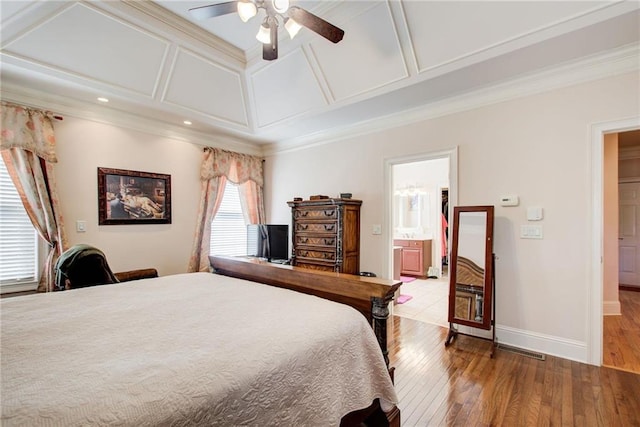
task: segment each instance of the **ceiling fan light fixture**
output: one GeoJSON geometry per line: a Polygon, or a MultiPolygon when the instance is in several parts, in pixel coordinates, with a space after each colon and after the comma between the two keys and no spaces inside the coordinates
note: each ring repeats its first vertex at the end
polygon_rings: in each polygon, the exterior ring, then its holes
{"type": "Polygon", "coordinates": [[[246,22],[252,18],[257,14],[257,10],[256,5],[252,1],[248,0],[238,0],[237,6],[238,14],[242,21],[246,22]]]}
{"type": "Polygon", "coordinates": [[[272,4],[275,11],[280,14],[284,14],[288,9],[290,4],[289,0],[272,0],[272,4]]]}
{"type": "Polygon", "coordinates": [[[284,26],[285,28],[289,34],[290,38],[292,39],[295,37],[302,27],[301,25],[297,23],[294,19],[290,18],[286,18],[284,26]]]}
{"type": "Polygon", "coordinates": [[[265,19],[265,22],[261,25],[256,37],[257,40],[264,44],[271,44],[270,28],[268,23],[265,19]]]}

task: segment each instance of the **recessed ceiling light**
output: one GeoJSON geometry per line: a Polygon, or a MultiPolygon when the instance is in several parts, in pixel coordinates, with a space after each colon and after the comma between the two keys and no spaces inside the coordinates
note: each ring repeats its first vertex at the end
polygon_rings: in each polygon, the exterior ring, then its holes
{"type": "Polygon", "coordinates": [[[98,97],[97,100],[104,103],[110,102],[108,101],[110,100],[104,97],[98,97]]]}
{"type": "Polygon", "coordinates": [[[192,125],[192,122],[188,120],[184,120],[183,123],[186,125],[192,125]]]}

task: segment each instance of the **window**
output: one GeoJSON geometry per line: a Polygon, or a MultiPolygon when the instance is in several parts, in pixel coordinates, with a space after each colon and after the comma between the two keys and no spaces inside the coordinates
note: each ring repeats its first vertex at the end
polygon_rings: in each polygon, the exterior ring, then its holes
{"type": "Polygon", "coordinates": [[[212,222],[211,229],[210,255],[245,256],[247,250],[246,246],[247,232],[241,205],[239,191],[237,185],[227,182],[221,205],[212,222]]]}
{"type": "Polygon", "coordinates": [[[7,171],[4,161],[0,159],[0,288],[1,292],[29,290],[37,288],[39,266],[38,257],[38,236],[24,208],[19,195],[7,171]]]}

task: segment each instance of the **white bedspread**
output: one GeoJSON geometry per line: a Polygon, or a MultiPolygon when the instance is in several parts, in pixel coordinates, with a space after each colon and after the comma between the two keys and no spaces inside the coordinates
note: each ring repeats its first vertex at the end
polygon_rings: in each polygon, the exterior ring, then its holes
{"type": "Polygon", "coordinates": [[[350,307],[295,292],[207,273],[192,273],[54,293],[2,299],[1,304],[1,425],[58,426],[116,425],[121,426],[172,425],[336,426],[346,413],[369,406],[374,398],[381,398],[384,408],[398,402],[374,334],[362,315],[350,307]]]}

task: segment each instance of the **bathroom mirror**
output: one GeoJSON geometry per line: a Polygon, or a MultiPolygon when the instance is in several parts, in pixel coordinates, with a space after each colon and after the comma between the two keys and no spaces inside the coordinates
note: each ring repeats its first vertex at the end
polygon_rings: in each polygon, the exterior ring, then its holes
{"type": "Polygon", "coordinates": [[[429,194],[422,190],[397,192],[394,196],[394,213],[393,218],[394,224],[394,228],[400,234],[421,234],[431,227],[431,223],[430,210],[431,210],[429,194]]]}
{"type": "Polygon", "coordinates": [[[454,207],[452,245],[450,268],[449,322],[488,330],[492,328],[493,308],[493,236],[494,206],[472,206],[470,207],[454,207]]]}

